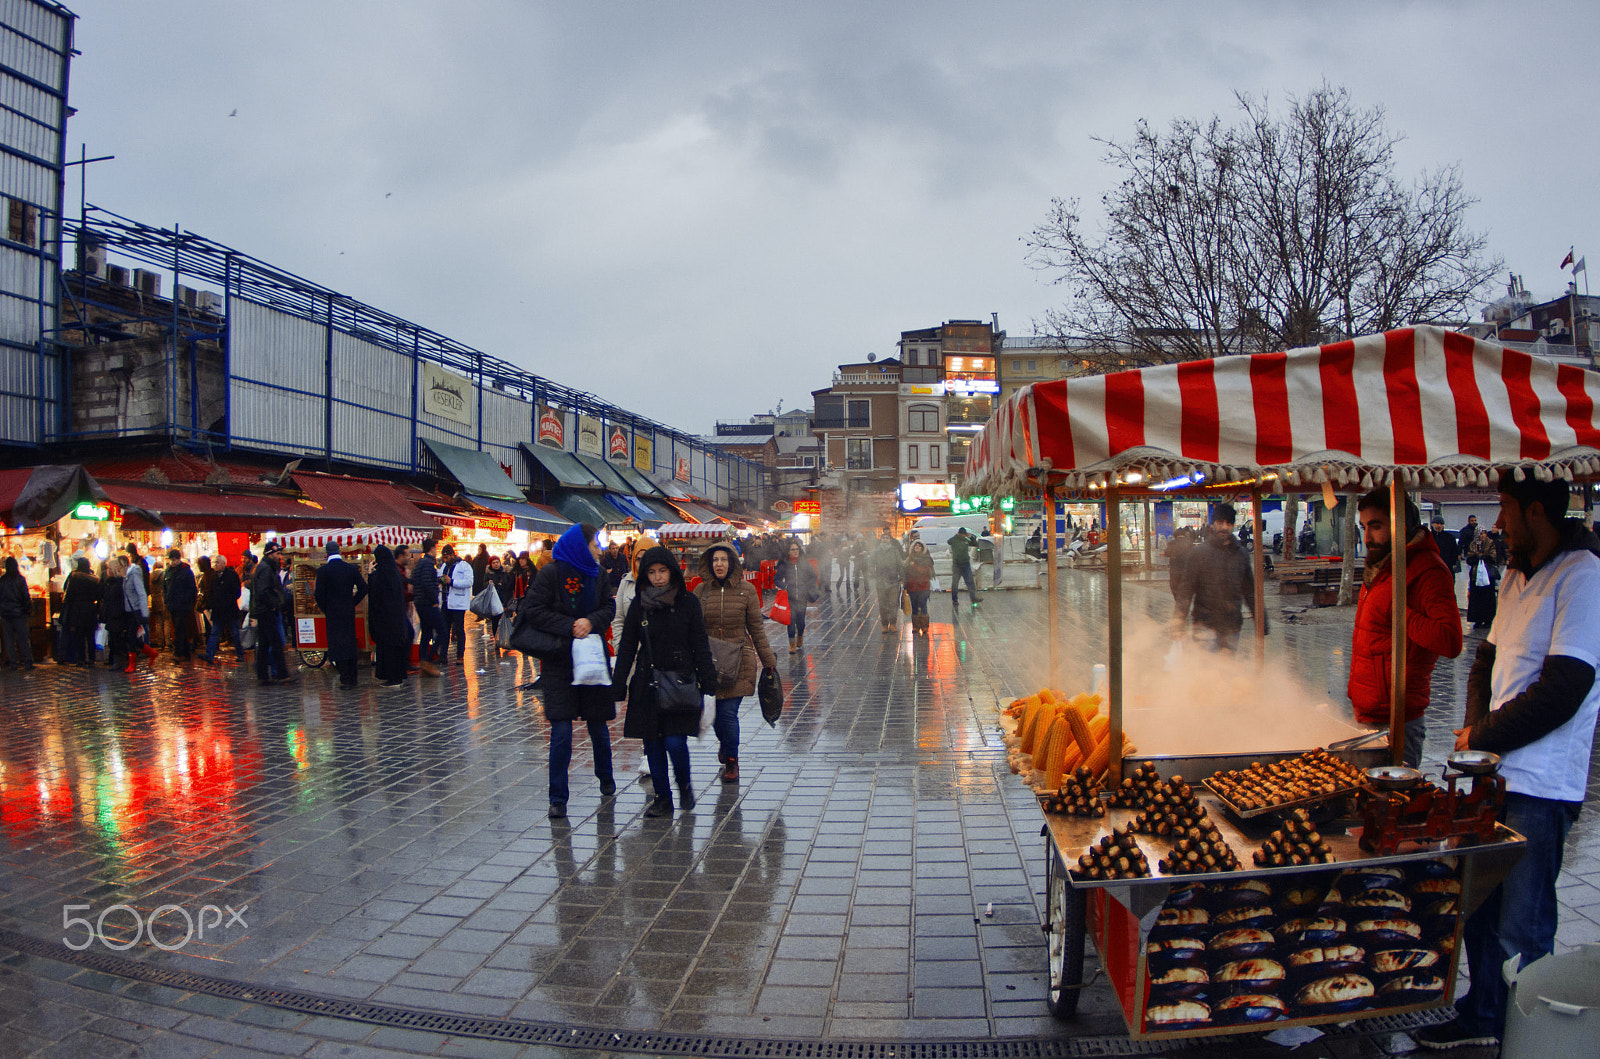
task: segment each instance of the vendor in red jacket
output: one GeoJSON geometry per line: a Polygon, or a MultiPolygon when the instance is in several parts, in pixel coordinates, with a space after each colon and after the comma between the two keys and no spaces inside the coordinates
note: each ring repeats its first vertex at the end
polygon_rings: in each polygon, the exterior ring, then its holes
{"type": "MultiPolygon", "coordinates": [[[[1438,657],[1456,657],[1463,648],[1463,631],[1452,576],[1430,533],[1423,528],[1417,508],[1408,498],[1406,502],[1406,539],[1407,634],[1404,762],[1414,767],[1420,763],[1425,731],[1423,717],[1428,705],[1432,672],[1438,657]]],[[[1391,559],[1390,488],[1382,487],[1362,496],[1357,507],[1367,552],[1363,583],[1355,615],[1348,692],[1358,724],[1387,725],[1390,719],[1393,587],[1391,559]]]]}

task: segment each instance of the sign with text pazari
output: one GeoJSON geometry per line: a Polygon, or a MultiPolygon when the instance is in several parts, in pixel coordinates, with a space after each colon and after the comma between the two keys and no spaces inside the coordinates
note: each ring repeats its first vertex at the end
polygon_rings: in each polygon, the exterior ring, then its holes
{"type": "Polygon", "coordinates": [[[576,452],[598,457],[602,455],[601,428],[600,420],[594,416],[579,414],[577,420],[576,452]]]}
{"type": "Polygon", "coordinates": [[[608,454],[608,460],[625,463],[629,461],[630,454],[627,433],[623,427],[614,425],[609,429],[608,454]]]}
{"type": "Polygon", "coordinates": [[[537,442],[555,448],[564,448],[564,413],[539,403],[538,412],[537,442]]]}
{"type": "Polygon", "coordinates": [[[422,361],[420,366],[421,384],[420,406],[424,412],[467,426],[472,426],[475,399],[473,384],[467,379],[431,362],[422,361]]]}
{"type": "Polygon", "coordinates": [[[646,434],[636,434],[634,441],[634,467],[644,473],[653,473],[654,469],[653,454],[653,437],[646,434]]]}

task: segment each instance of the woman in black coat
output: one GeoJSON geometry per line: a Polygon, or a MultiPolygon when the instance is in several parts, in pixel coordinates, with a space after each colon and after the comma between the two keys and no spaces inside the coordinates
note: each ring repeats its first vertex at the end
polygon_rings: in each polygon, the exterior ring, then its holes
{"type": "Polygon", "coordinates": [[[67,639],[66,656],[69,662],[82,666],[92,666],[94,658],[94,633],[100,614],[100,585],[93,575],[87,558],[80,557],[75,562],[75,569],[66,580],[63,600],[64,622],[67,639]]]}
{"type": "Polygon", "coordinates": [[[682,807],[691,810],[695,804],[686,736],[699,733],[700,710],[667,713],[658,709],[652,673],[656,669],[693,674],[702,695],[715,695],[717,679],[699,599],[687,591],[681,570],[669,549],[659,546],[648,549],[639,560],[641,586],[624,619],[615,672],[633,674],[627,686],[616,685],[619,699],[627,702],[623,736],[642,739],[650,765],[655,797],[644,813],[649,817],[668,816],[675,810],[667,772],[669,756],[679,787],[682,807]]]}
{"type": "Polygon", "coordinates": [[[573,685],[571,641],[603,630],[615,616],[612,590],[598,564],[597,528],[583,523],[564,532],[553,549],[553,559],[542,567],[518,604],[516,620],[560,638],[564,648],[540,657],[543,710],[550,727],[549,792],[549,818],[564,819],[569,792],[568,774],[571,758],[573,721],[583,719],[588,730],[601,794],[608,797],[615,793],[609,724],[616,714],[611,686],[573,685]]]}
{"type": "Polygon", "coordinates": [[[127,567],[127,560],[120,556],[113,556],[104,563],[100,589],[100,620],[107,628],[107,667],[120,670],[126,666],[128,644],[126,628],[126,616],[123,594],[124,577],[127,567]]]}
{"type": "Polygon", "coordinates": [[[407,617],[404,578],[388,546],[379,545],[374,550],[375,567],[367,580],[368,630],[375,647],[375,677],[383,687],[399,687],[405,683],[414,631],[407,617]]]}

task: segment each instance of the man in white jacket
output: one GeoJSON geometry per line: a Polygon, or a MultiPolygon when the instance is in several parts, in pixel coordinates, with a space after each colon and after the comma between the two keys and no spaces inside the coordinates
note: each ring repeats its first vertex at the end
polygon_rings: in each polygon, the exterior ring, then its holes
{"type": "Polygon", "coordinates": [[[441,553],[441,587],[444,622],[444,636],[439,660],[441,664],[449,662],[449,651],[452,637],[456,644],[457,655],[455,660],[458,665],[464,663],[465,647],[465,615],[473,595],[474,571],[469,561],[457,557],[452,545],[446,544],[441,553]]]}

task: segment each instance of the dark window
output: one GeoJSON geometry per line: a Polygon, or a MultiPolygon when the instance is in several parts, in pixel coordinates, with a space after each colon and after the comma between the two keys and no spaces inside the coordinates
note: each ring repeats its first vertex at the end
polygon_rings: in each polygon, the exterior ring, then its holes
{"type": "Polygon", "coordinates": [[[846,440],[847,469],[854,470],[867,470],[873,468],[872,440],[867,438],[851,438],[846,440]]]}
{"type": "Polygon", "coordinates": [[[35,245],[37,237],[37,208],[17,199],[9,199],[8,224],[8,239],[14,242],[35,245]]]}
{"type": "Polygon", "coordinates": [[[871,405],[870,400],[848,400],[848,419],[847,426],[853,428],[871,428],[871,417],[870,413],[871,405]]]}

